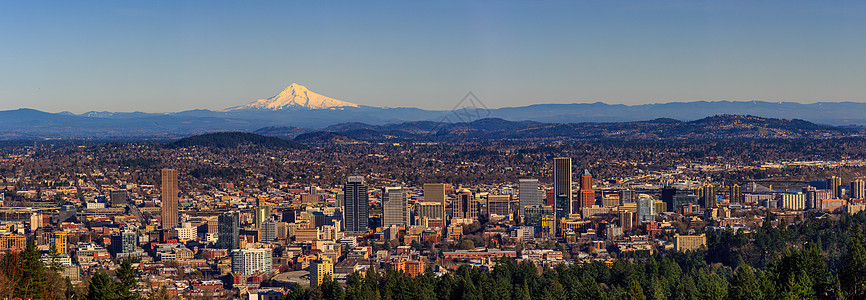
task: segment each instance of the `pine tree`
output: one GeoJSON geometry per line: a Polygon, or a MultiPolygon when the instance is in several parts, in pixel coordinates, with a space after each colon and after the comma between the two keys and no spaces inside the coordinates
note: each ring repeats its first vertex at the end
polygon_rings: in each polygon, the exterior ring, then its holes
{"type": "Polygon", "coordinates": [[[843,264],[839,272],[839,278],[842,289],[846,295],[851,298],[860,298],[864,292],[864,283],[866,283],[866,249],[864,249],[862,231],[859,225],[855,225],[850,235],[847,247],[847,252],[843,260],[843,264]]]}
{"type": "Polygon", "coordinates": [[[92,276],[89,286],[86,298],[89,300],[110,300],[119,299],[119,296],[117,284],[112,279],[112,278],[103,272],[98,272],[92,276]]]}
{"type": "Polygon", "coordinates": [[[139,298],[135,291],[137,283],[134,271],[129,260],[124,260],[121,264],[119,269],[115,272],[118,279],[119,283],[117,287],[120,299],[129,300],[134,300],[139,298]]]}

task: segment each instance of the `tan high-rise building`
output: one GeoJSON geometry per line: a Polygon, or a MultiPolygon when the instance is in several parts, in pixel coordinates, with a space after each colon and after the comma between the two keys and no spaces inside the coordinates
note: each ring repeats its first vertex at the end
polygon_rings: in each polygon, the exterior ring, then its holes
{"type": "Polygon", "coordinates": [[[423,187],[424,195],[424,202],[436,202],[441,204],[442,210],[441,214],[444,220],[446,202],[445,198],[446,192],[446,188],[444,183],[425,183],[423,187]]]}
{"type": "MultiPolygon", "coordinates": [[[[557,196],[564,195],[567,199],[567,203],[571,204],[573,199],[572,196],[572,165],[571,158],[563,157],[554,158],[554,195],[557,196]]],[[[571,207],[565,211],[571,212],[571,207]]]]}
{"type": "Polygon", "coordinates": [[[161,220],[162,228],[167,229],[172,228],[178,225],[178,176],[176,170],[167,168],[161,170],[161,194],[162,198],[161,211],[161,220]]]}

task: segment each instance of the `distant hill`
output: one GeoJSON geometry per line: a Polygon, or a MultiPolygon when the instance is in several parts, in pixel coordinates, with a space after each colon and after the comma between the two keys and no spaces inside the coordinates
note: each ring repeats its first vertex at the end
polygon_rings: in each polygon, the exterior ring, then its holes
{"type": "Polygon", "coordinates": [[[274,137],[265,136],[256,134],[239,132],[219,132],[193,136],[180,139],[171,143],[167,144],[167,147],[177,148],[197,146],[204,147],[229,148],[234,148],[243,145],[252,145],[268,147],[293,148],[296,149],[306,148],[306,146],[297,142],[274,137]]]}
{"type": "Polygon", "coordinates": [[[471,139],[476,140],[496,139],[501,140],[655,140],[750,139],[823,138],[856,137],[866,136],[866,131],[862,128],[821,125],[801,120],[791,120],[735,115],[719,115],[687,122],[670,119],[659,119],[635,122],[583,123],[556,123],[516,122],[493,118],[484,119],[463,123],[429,122],[410,122],[398,124],[376,125],[350,123],[331,126],[322,131],[298,135],[295,140],[307,143],[321,143],[336,142],[341,143],[362,141],[375,142],[398,140],[422,141],[471,139]]]}
{"type": "Polygon", "coordinates": [[[344,144],[357,143],[362,142],[343,134],[332,132],[319,131],[315,132],[312,132],[299,135],[294,139],[296,142],[308,144],[328,144],[332,143],[337,144],[344,144]]]}
{"type": "MultiPolygon", "coordinates": [[[[627,137],[636,127],[621,124],[641,124],[645,129],[654,128],[676,130],[665,125],[685,123],[719,115],[750,115],[768,119],[793,120],[853,128],[866,125],[866,103],[848,102],[827,102],[808,104],[787,102],[737,101],[707,101],[630,105],[595,103],[545,104],[487,109],[460,108],[456,111],[441,111],[412,108],[385,108],[360,105],[335,104],[310,92],[297,87],[274,99],[275,108],[251,107],[220,111],[214,111],[201,109],[167,113],[122,112],[50,113],[29,109],[0,111],[0,140],[24,139],[28,140],[59,139],[91,140],[98,139],[137,139],[166,140],[214,132],[253,132],[290,139],[304,133],[319,131],[343,132],[350,130],[358,130],[359,137],[372,134],[368,130],[382,132],[386,129],[393,131],[384,135],[401,137],[404,131],[416,135],[428,134],[432,130],[471,135],[477,133],[489,134],[498,130],[521,130],[534,125],[551,132],[585,129],[589,132],[573,132],[577,135],[627,137]],[[466,123],[457,122],[469,116],[484,116],[488,118],[466,123]],[[625,132],[607,131],[622,126],[625,132]],[[560,124],[583,124],[578,126],[560,124]]],[[[668,138],[669,132],[654,133],[643,130],[646,137],[668,138]]],[[[784,127],[769,135],[807,134],[805,132],[786,132],[784,127]]],[[[680,124],[682,129],[699,124],[680,124]]],[[[749,136],[748,131],[732,132],[749,136]]],[[[785,125],[799,126],[792,121],[785,125]]],[[[500,132],[504,137],[508,132],[500,132]]],[[[743,129],[744,123],[737,127],[743,129]]]]}

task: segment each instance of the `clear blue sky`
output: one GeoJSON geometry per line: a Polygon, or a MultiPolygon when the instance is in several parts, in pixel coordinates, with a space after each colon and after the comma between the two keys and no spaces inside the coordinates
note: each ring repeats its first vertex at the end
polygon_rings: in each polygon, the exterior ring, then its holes
{"type": "Polygon", "coordinates": [[[166,112],[194,109],[221,109],[272,96],[294,81],[326,96],[365,105],[449,109],[471,90],[490,107],[520,106],[541,103],[604,102],[630,104],[707,100],[750,100],[810,102],[829,101],[866,101],[866,3],[859,1],[682,1],[429,1],[317,1],[308,3],[253,1],[3,1],[0,8],[0,110],[28,107],[52,112],[71,111],[78,113],[92,110],[166,112]]]}

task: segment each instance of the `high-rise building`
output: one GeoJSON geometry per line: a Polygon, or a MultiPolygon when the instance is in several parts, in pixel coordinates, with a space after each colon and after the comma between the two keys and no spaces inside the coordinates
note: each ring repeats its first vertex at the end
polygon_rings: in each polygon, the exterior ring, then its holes
{"type": "Polygon", "coordinates": [[[700,189],[700,196],[703,202],[704,208],[708,209],[717,207],[716,202],[716,198],[715,187],[710,184],[704,184],[700,189]]]}
{"type": "Polygon", "coordinates": [[[369,214],[369,200],[368,189],[363,176],[349,176],[344,187],[344,215],[344,227],[345,231],[354,232],[365,232],[368,230],[369,214]]]}
{"type": "Polygon", "coordinates": [[[856,179],[850,183],[850,198],[853,199],[866,199],[866,181],[865,181],[861,179],[856,179]]]}
{"type": "MultiPolygon", "coordinates": [[[[442,203],[436,202],[430,202],[424,201],[422,202],[416,202],[415,207],[415,215],[418,222],[423,222],[423,219],[436,219],[445,220],[443,213],[442,203]]],[[[416,223],[417,226],[422,223],[416,223]]]]}
{"type": "Polygon", "coordinates": [[[444,183],[425,183],[423,187],[424,195],[424,202],[437,202],[441,204],[442,209],[441,213],[444,219],[446,203],[446,188],[444,183]]]}
{"type": "Polygon", "coordinates": [[[634,190],[628,189],[624,189],[619,192],[620,200],[621,203],[634,203],[635,201],[635,196],[636,194],[634,190]]]}
{"type": "Polygon", "coordinates": [[[556,206],[556,197],[555,193],[553,189],[549,189],[544,192],[545,197],[545,201],[544,205],[554,207],[556,206]]]}
{"type": "Polygon", "coordinates": [[[542,226],[542,222],[544,217],[549,216],[554,214],[552,207],[541,205],[537,205],[535,206],[526,206],[525,211],[524,224],[527,226],[542,226]]]}
{"type": "Polygon", "coordinates": [[[457,193],[457,197],[452,204],[452,218],[459,218],[478,219],[478,202],[474,198],[472,192],[467,189],[462,189],[457,193]]]}
{"type": "Polygon", "coordinates": [[[835,176],[831,176],[831,177],[827,179],[827,186],[829,191],[830,189],[830,193],[831,199],[838,199],[842,196],[840,192],[842,186],[841,183],[842,182],[840,177],[835,176]]]}
{"type": "Polygon", "coordinates": [[[119,253],[130,253],[135,252],[138,244],[138,235],[135,231],[129,230],[124,230],[114,234],[110,236],[111,245],[109,249],[112,253],[116,255],[119,253]]]}
{"type": "MultiPolygon", "coordinates": [[[[554,158],[554,194],[558,196],[563,194],[567,197],[569,205],[572,205],[572,166],[571,158],[564,157],[554,158]]],[[[569,213],[572,213],[573,208],[569,206],[569,213]]]]}
{"type": "Polygon", "coordinates": [[[568,217],[571,212],[570,209],[570,200],[566,195],[562,194],[557,196],[555,201],[555,205],[554,207],[556,218],[564,218],[568,217]]]}
{"type": "Polygon", "coordinates": [[[178,225],[178,176],[176,170],[166,168],[161,170],[161,199],[162,202],[161,207],[161,222],[162,228],[169,229],[178,225]]]}
{"type": "Polygon", "coordinates": [[[127,204],[128,196],[128,191],[124,189],[121,189],[117,190],[112,190],[109,195],[110,197],[110,201],[112,206],[122,206],[126,204],[127,204]]]}
{"type": "Polygon", "coordinates": [[[68,244],[68,236],[67,232],[60,230],[54,232],[54,245],[55,251],[59,254],[67,254],[68,244]]]}
{"type": "Polygon", "coordinates": [[[580,179],[579,197],[580,207],[592,207],[595,203],[595,193],[592,187],[592,177],[588,170],[585,169],[580,179]]]}
{"type": "Polygon", "coordinates": [[[741,190],[739,185],[735,184],[734,184],[730,186],[730,203],[742,203],[742,195],[741,190]]]}
{"type": "Polygon", "coordinates": [[[334,268],[333,262],[330,257],[322,255],[318,260],[311,262],[309,275],[310,281],[310,285],[313,287],[321,285],[325,277],[329,277],[333,278],[334,268]]]}
{"type": "Polygon", "coordinates": [[[520,210],[521,216],[524,212],[524,207],[529,206],[538,206],[543,205],[541,190],[539,189],[538,180],[536,179],[519,179],[519,200],[520,210]]]}
{"type": "Polygon", "coordinates": [[[272,249],[264,248],[259,248],[257,249],[235,249],[231,251],[231,269],[233,273],[238,274],[251,275],[259,273],[263,273],[268,274],[272,272],[272,249]]]}
{"type": "Polygon", "coordinates": [[[625,231],[631,230],[634,226],[634,213],[630,211],[626,210],[621,210],[620,212],[619,210],[619,215],[620,227],[625,231]]]}
{"type": "Polygon", "coordinates": [[[290,208],[285,210],[282,213],[281,222],[292,223],[296,222],[296,213],[294,209],[290,208]]]}
{"type": "Polygon", "coordinates": [[[264,242],[270,242],[276,239],[277,235],[277,222],[271,219],[267,219],[260,224],[259,233],[259,241],[264,242]]]}
{"type": "Polygon", "coordinates": [[[261,223],[270,218],[271,212],[271,207],[266,205],[262,205],[264,206],[257,206],[254,211],[255,211],[255,224],[256,228],[261,228],[261,223]]]}
{"type": "Polygon", "coordinates": [[[648,195],[643,194],[639,194],[637,204],[637,222],[639,223],[647,221],[655,221],[655,199],[648,195]]]}
{"type": "Polygon", "coordinates": [[[238,249],[240,246],[240,217],[239,212],[231,211],[218,216],[218,246],[222,249],[238,249]]]}
{"type": "Polygon", "coordinates": [[[487,202],[487,210],[489,215],[497,215],[507,217],[510,213],[510,207],[511,195],[489,195],[487,202]]]}
{"type": "Polygon", "coordinates": [[[383,219],[382,223],[383,227],[389,227],[393,225],[405,227],[409,225],[408,196],[408,190],[398,187],[386,187],[383,191],[383,219]]]}
{"type": "Polygon", "coordinates": [[[43,226],[43,219],[42,214],[34,213],[30,216],[29,228],[31,233],[35,233],[37,229],[43,226]]]}

